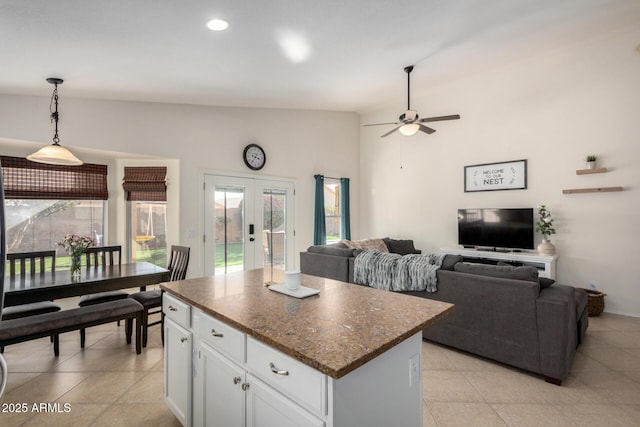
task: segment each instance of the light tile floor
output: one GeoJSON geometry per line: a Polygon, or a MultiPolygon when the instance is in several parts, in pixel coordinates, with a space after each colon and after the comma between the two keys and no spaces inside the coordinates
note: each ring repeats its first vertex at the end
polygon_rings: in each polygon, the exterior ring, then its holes
{"type": "MultiPolygon", "coordinates": [[[[605,314],[591,319],[585,341],[576,353],[570,377],[559,387],[544,382],[540,377],[481,358],[427,342],[423,343],[423,368],[424,426],[586,426],[640,426],[640,318],[605,314]]],[[[61,335],[61,352],[58,358],[53,357],[52,346],[47,338],[6,347],[5,354],[10,372],[7,392],[2,401],[0,416],[0,426],[177,426],[181,425],[163,403],[162,394],[163,361],[159,327],[153,327],[147,347],[140,356],[125,342],[124,327],[110,324],[87,329],[87,342],[84,351],[80,350],[78,332],[61,335]],[[60,412],[37,412],[33,410],[33,403],[60,403],[60,412]],[[6,405],[26,402],[27,412],[19,413],[6,405]]]]}

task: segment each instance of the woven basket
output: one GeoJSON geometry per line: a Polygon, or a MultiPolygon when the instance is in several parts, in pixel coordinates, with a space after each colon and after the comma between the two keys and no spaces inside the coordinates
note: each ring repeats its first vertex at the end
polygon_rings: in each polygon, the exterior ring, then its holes
{"type": "Polygon", "coordinates": [[[583,289],[588,295],[588,315],[591,317],[599,316],[603,312],[605,304],[604,301],[605,294],[601,292],[595,290],[587,289],[583,289]]]}

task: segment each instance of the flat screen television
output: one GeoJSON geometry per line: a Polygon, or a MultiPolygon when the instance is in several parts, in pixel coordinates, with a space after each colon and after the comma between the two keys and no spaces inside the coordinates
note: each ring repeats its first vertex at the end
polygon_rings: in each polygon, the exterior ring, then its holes
{"type": "Polygon", "coordinates": [[[480,209],[458,209],[458,243],[466,247],[483,247],[497,249],[503,248],[514,249],[534,249],[534,231],[533,208],[482,208],[480,209]]]}

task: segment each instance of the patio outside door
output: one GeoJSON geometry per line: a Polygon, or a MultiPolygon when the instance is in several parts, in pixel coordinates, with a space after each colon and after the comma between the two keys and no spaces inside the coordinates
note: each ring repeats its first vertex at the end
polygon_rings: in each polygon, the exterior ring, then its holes
{"type": "Polygon", "coordinates": [[[205,179],[205,248],[205,275],[222,274],[262,267],[270,267],[283,269],[294,265],[294,205],[293,194],[294,187],[293,182],[265,180],[250,178],[206,174],[205,179]]]}

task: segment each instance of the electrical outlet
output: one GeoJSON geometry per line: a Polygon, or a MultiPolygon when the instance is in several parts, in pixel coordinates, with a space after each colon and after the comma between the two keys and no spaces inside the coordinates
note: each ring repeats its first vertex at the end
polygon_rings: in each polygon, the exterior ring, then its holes
{"type": "Polygon", "coordinates": [[[594,289],[595,291],[596,287],[596,283],[593,281],[589,281],[589,285],[590,289],[594,289]]]}
{"type": "Polygon", "coordinates": [[[420,373],[421,369],[420,364],[420,354],[415,354],[409,359],[410,365],[410,371],[409,386],[412,387],[416,384],[419,384],[420,380],[420,373]]]}

